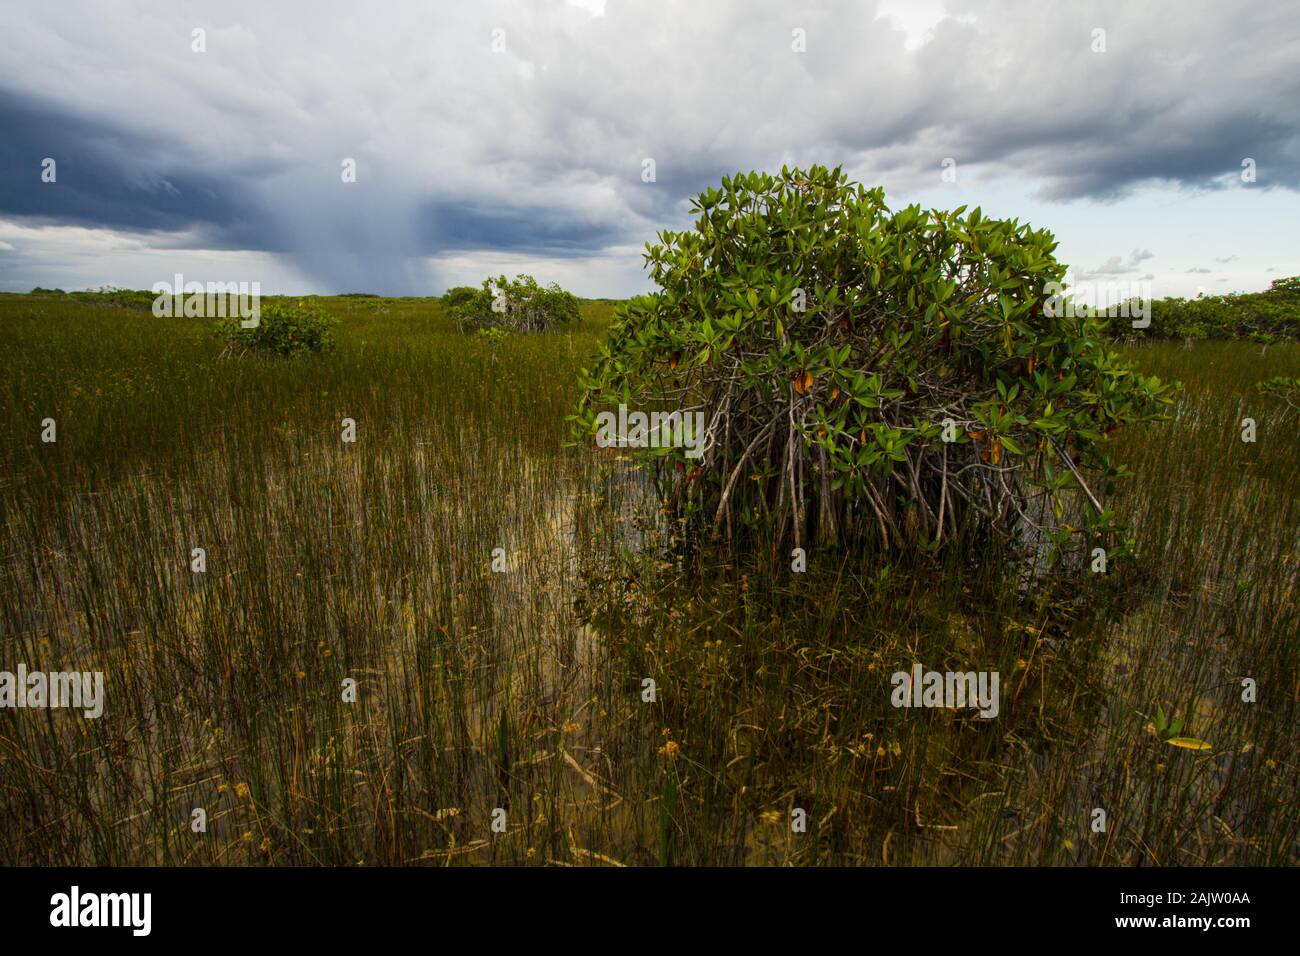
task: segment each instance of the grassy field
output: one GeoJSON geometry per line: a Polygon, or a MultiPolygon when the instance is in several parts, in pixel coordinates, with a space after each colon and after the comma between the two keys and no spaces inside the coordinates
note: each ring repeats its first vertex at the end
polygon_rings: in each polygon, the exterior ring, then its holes
{"type": "Polygon", "coordinates": [[[995,563],[928,558],[906,566],[812,552],[806,575],[767,560],[685,569],[654,548],[641,485],[625,460],[564,446],[577,375],[600,339],[612,306],[588,303],[580,329],[490,343],[457,334],[435,300],[323,299],[341,321],[337,351],[311,359],[222,359],[205,323],[50,297],[0,296],[0,668],[104,671],[107,703],[99,720],[69,711],[0,709],[0,864],[1066,864],[1295,864],[1300,843],[1300,680],[1298,420],[1252,384],[1300,368],[1298,345],[1162,344],[1129,352],[1144,371],[1184,382],[1175,422],[1115,438],[1135,474],[1111,499],[1138,531],[1138,558],[1109,568],[1101,602],[1075,613],[1033,610],[995,563]],[[1000,716],[891,707],[889,675],[919,662],[931,669],[997,669],[1003,681],[1000,716]],[[1161,741],[1151,724],[1159,707],[1210,748],[1190,751],[1161,741]],[[1241,418],[1257,420],[1258,441],[1241,442],[1241,418]],[[191,572],[191,549],[205,549],[206,572],[191,572]],[[56,420],[57,442],[40,441],[44,418],[56,420]],[[356,421],[356,443],[341,441],[342,419],[356,421]],[[793,810],[806,811],[806,833],[791,830],[793,810]],[[1257,700],[1243,702],[1243,679],[1256,681],[1257,700]]]}

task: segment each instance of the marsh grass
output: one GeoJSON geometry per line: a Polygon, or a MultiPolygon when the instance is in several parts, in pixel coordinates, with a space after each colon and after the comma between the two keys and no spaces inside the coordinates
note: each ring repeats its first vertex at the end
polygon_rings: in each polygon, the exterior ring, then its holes
{"type": "Polygon", "coordinates": [[[1177,422],[1116,439],[1136,474],[1112,498],[1138,530],[1138,556],[1086,585],[1087,605],[1025,601],[996,555],[904,561],[810,553],[808,573],[793,575],[784,556],[684,561],[656,545],[662,529],[625,457],[565,446],[576,375],[601,338],[611,306],[586,303],[579,328],[494,342],[459,334],[434,300],[322,299],[340,320],[337,351],[324,356],[223,360],[205,324],[56,298],[2,296],[0,329],[5,345],[0,444],[0,669],[103,670],[108,701],[98,721],[63,711],[0,710],[0,862],[30,864],[1184,864],[1295,863],[1298,848],[1296,528],[1300,528],[1295,414],[1252,388],[1256,380],[1296,371],[1300,347],[1221,344],[1132,350],[1144,371],[1185,382],[1177,422]],[[998,670],[1001,714],[892,708],[889,675],[918,661],[933,670],[998,670]],[[1212,748],[1193,752],[1159,741],[1150,722],[1159,706],[1212,748]],[[1256,417],[1260,440],[1243,445],[1239,422],[1256,417]],[[44,417],[57,420],[58,443],[39,442],[44,417]],[[1258,702],[1241,702],[1241,678],[1258,681],[1258,702]],[[808,833],[791,833],[793,808],[807,810],[808,833]],[[357,443],[339,440],[343,417],[357,421],[357,443]],[[207,573],[189,571],[194,547],[206,549],[207,573]],[[1090,830],[1094,807],[1107,811],[1107,832],[1090,830]],[[207,811],[207,833],[190,830],[195,807],[207,811]],[[505,809],[506,832],[491,831],[493,809],[505,809]],[[493,549],[505,549],[506,571],[493,572],[493,549]],[[347,678],[357,681],[356,703],[342,700],[347,678]]]}

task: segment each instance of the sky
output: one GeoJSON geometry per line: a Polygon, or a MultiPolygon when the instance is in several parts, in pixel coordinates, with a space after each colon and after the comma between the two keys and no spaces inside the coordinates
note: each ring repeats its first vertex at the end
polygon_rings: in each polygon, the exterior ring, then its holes
{"type": "Polygon", "coordinates": [[[496,274],[526,272],[588,297],[622,297],[652,290],[641,256],[660,230],[690,228],[689,200],[730,173],[822,163],[885,191],[890,206],[971,207],[1052,230],[1075,281],[1149,282],[1153,297],[1259,290],[1300,268],[1300,17],[1289,3],[1132,0],[1084,3],[948,0],[768,2],[764,0],[523,0],[519,2],[64,0],[0,5],[0,291],[148,287],[182,273],[187,282],[259,281],[263,293],[434,294],[496,274]]]}

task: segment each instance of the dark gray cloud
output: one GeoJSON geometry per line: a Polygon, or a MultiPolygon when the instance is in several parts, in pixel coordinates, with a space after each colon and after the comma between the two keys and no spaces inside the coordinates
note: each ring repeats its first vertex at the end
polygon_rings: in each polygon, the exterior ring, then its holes
{"type": "Polygon", "coordinates": [[[0,214],[38,221],[148,231],[178,231],[201,227],[208,248],[265,248],[266,236],[258,227],[265,214],[253,200],[243,178],[206,171],[203,155],[187,154],[186,145],[152,131],[109,120],[89,118],[63,106],[0,89],[0,214]],[[47,158],[55,160],[55,183],[42,182],[43,163],[47,158]]]}

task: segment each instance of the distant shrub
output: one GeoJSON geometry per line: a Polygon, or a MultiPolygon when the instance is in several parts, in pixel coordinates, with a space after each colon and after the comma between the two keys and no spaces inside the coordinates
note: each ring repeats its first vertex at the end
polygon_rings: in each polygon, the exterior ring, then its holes
{"type": "Polygon", "coordinates": [[[525,332],[544,331],[566,323],[579,321],[580,315],[578,298],[563,290],[556,283],[541,287],[531,275],[519,274],[513,282],[503,276],[484,281],[480,289],[461,287],[448,290],[442,300],[461,331],[473,329],[496,328],[525,332]]]}
{"type": "Polygon", "coordinates": [[[305,353],[317,353],[333,348],[333,330],[337,321],[315,303],[292,305],[286,302],[262,300],[260,311],[260,321],[255,327],[244,328],[238,315],[220,319],[216,323],[216,334],[227,344],[223,354],[254,352],[287,356],[305,353]]]}
{"type": "Polygon", "coordinates": [[[480,290],[474,287],[463,286],[448,288],[441,298],[442,303],[449,312],[462,308],[479,294],[480,290]]]}
{"type": "Polygon", "coordinates": [[[1102,320],[1108,321],[1110,334],[1118,339],[1138,335],[1158,339],[1230,340],[1239,339],[1264,343],[1300,339],[1300,276],[1275,280],[1265,292],[1228,294],[1185,299],[1176,297],[1154,300],[1151,304],[1151,326],[1140,333],[1132,331],[1129,318],[1102,320]]]}
{"type": "Polygon", "coordinates": [[[98,289],[72,293],[72,298],[87,303],[144,312],[152,312],[153,304],[156,297],[156,293],[146,290],[119,289],[110,286],[98,289]]]}

